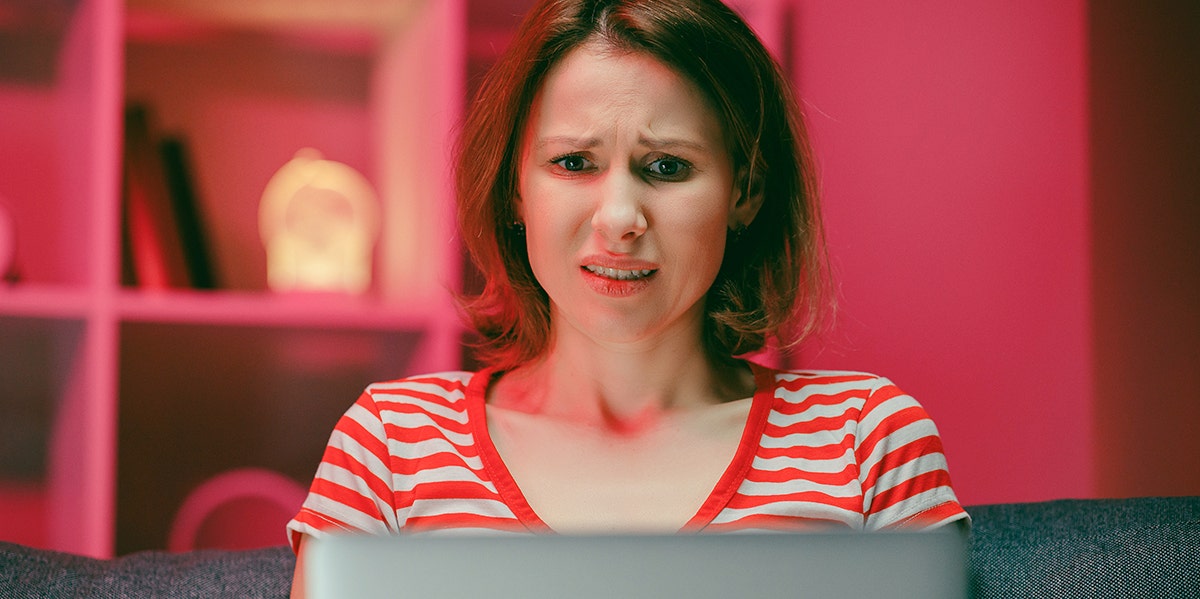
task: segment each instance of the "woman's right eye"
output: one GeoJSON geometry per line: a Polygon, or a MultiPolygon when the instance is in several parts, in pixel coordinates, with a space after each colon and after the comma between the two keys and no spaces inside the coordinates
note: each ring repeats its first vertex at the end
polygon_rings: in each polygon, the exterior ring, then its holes
{"type": "Polygon", "coordinates": [[[572,154],[563,156],[552,160],[552,163],[569,172],[581,172],[589,168],[591,164],[587,159],[579,155],[572,154]]]}

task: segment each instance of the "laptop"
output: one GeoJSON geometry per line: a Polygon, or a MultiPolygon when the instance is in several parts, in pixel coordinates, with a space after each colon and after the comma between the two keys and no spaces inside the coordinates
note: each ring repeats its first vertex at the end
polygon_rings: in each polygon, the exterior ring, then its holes
{"type": "Polygon", "coordinates": [[[313,599],[441,598],[486,597],[490,599],[526,598],[695,598],[876,597],[933,599],[966,597],[965,539],[957,530],[927,532],[673,535],[469,537],[395,536],[391,537],[337,536],[308,543],[305,559],[307,596],[313,599]]]}

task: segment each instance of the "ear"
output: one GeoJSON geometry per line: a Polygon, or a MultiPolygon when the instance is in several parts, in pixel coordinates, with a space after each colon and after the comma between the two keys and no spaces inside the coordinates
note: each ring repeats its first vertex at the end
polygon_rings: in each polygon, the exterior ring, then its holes
{"type": "Polygon", "coordinates": [[[743,167],[737,174],[731,197],[728,228],[735,230],[746,227],[754,220],[764,201],[763,188],[762,182],[760,177],[750,175],[747,168],[743,167]]]}
{"type": "Polygon", "coordinates": [[[511,209],[515,222],[525,222],[523,203],[519,190],[514,195],[511,201],[511,209]]]}

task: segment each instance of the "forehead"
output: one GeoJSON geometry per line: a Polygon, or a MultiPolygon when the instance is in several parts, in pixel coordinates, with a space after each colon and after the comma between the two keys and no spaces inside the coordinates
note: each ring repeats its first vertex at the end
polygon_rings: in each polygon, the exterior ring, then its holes
{"type": "Polygon", "coordinates": [[[719,142],[722,136],[721,120],[702,90],[688,78],[649,53],[619,49],[599,40],[591,40],[569,51],[547,73],[531,107],[530,126],[538,133],[555,126],[602,130],[610,126],[641,129],[650,132],[665,129],[676,135],[688,129],[693,136],[707,137],[719,142]]]}

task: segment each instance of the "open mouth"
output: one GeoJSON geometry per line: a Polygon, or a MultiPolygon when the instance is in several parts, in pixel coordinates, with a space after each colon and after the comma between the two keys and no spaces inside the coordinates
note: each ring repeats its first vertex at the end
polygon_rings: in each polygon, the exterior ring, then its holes
{"type": "Polygon", "coordinates": [[[638,270],[624,270],[620,269],[603,267],[594,265],[587,265],[582,268],[595,275],[614,280],[638,280],[647,278],[657,271],[648,269],[638,270]]]}

